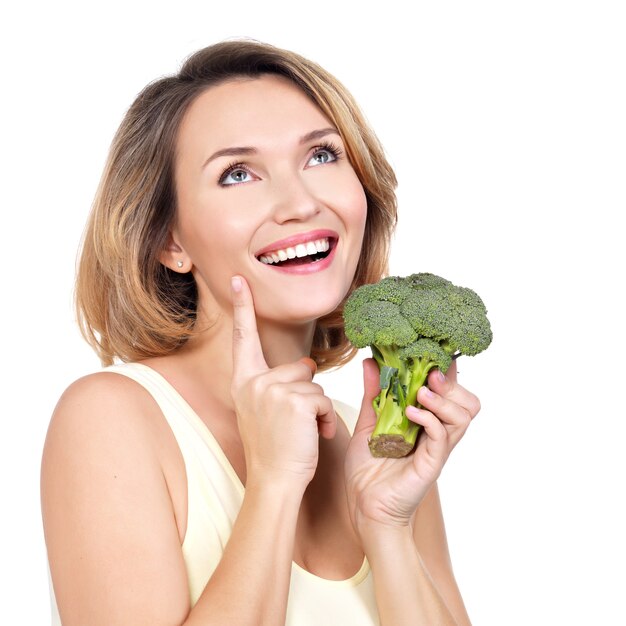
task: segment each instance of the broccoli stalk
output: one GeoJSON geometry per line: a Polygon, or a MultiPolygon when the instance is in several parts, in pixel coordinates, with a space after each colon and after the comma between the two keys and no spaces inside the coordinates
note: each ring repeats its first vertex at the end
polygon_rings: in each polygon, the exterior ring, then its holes
{"type": "Polygon", "coordinates": [[[374,400],[373,405],[378,418],[370,441],[379,440],[380,436],[384,435],[379,444],[384,447],[398,449],[409,446],[408,453],[415,443],[418,430],[417,425],[409,420],[405,414],[407,396],[404,391],[409,388],[409,384],[412,377],[406,363],[399,358],[397,348],[393,346],[378,346],[372,345],[372,353],[380,368],[380,391],[374,400]]]}
{"type": "MultiPolygon", "coordinates": [[[[420,427],[406,417],[406,406],[418,406],[417,395],[420,387],[426,385],[429,372],[438,367],[445,372],[449,366],[450,358],[445,352],[435,359],[426,349],[427,345],[422,347],[418,341],[418,345],[411,344],[414,356],[407,356],[407,351],[396,346],[371,346],[372,354],[380,369],[380,391],[373,404],[377,417],[376,425],[370,439],[370,448],[375,456],[401,457],[411,452],[415,444],[420,427]]],[[[421,340],[423,345],[427,340],[421,340]]]]}
{"type": "Polygon", "coordinates": [[[388,277],[375,284],[364,285],[353,292],[344,308],[345,333],[348,338],[357,348],[370,346],[380,371],[380,391],[372,403],[378,420],[369,442],[371,453],[379,457],[401,457],[410,453],[416,443],[419,426],[406,417],[406,406],[416,406],[418,389],[427,383],[428,373],[436,367],[445,373],[453,359],[462,354],[474,355],[487,348],[491,341],[492,335],[484,304],[474,291],[459,287],[438,276],[423,273],[404,277],[388,277]]]}

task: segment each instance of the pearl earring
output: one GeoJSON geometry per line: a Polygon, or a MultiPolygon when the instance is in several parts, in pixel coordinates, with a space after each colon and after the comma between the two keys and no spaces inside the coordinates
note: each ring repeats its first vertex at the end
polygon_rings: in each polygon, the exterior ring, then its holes
{"type": "Polygon", "coordinates": [[[177,261],[177,266],[178,268],[182,268],[183,266],[183,262],[184,261],[181,260],[177,261]]]}

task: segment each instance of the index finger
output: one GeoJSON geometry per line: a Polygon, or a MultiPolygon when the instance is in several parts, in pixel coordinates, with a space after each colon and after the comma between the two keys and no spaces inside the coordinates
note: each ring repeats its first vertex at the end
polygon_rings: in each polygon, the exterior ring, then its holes
{"type": "Polygon", "coordinates": [[[231,280],[233,312],[233,376],[266,370],[268,366],[264,357],[256,323],[256,317],[252,295],[246,280],[240,276],[233,276],[231,280]]]}

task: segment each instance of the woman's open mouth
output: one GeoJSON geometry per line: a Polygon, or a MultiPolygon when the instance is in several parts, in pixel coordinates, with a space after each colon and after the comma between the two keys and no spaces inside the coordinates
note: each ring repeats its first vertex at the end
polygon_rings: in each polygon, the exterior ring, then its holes
{"type": "Polygon", "coordinates": [[[337,240],[331,237],[321,237],[321,238],[287,247],[266,252],[256,257],[260,262],[274,269],[282,270],[291,273],[305,273],[318,271],[329,266],[332,261],[336,248],[337,240]]]}

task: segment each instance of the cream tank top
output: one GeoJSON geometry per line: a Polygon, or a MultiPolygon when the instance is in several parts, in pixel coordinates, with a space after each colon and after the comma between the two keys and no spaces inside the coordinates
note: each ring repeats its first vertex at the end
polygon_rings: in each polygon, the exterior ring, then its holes
{"type": "MultiPolygon", "coordinates": [[[[244,487],[210,430],[176,390],[155,370],[139,363],[128,363],[104,368],[108,372],[115,372],[129,377],[144,387],[157,402],[174,434],[184,459],[188,486],[188,515],[187,528],[182,547],[189,585],[192,607],[198,599],[220,560],[243,501],[244,487]]],[[[379,625],[372,575],[366,558],[355,576],[344,580],[327,580],[312,574],[293,562],[285,626],[366,626],[379,625]]],[[[346,404],[333,400],[334,408],[352,433],[356,420],[356,411],[346,404]]],[[[52,626],[61,624],[52,590],[52,626]]]]}

